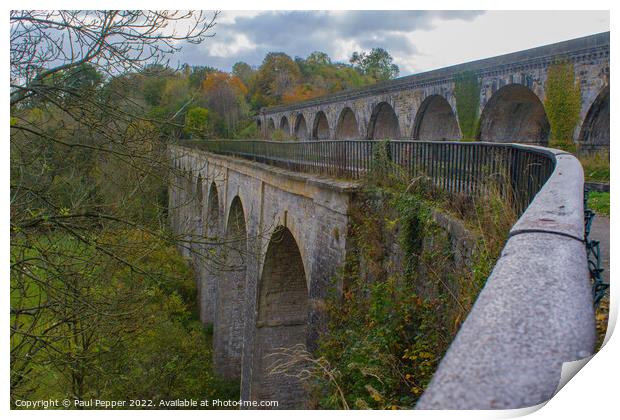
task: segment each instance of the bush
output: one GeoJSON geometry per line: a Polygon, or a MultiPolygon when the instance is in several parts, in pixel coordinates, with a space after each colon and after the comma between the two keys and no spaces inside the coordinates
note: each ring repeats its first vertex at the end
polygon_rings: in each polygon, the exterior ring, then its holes
{"type": "Polygon", "coordinates": [[[286,133],[282,130],[280,129],[276,129],[278,130],[274,130],[271,134],[271,140],[278,141],[287,141],[292,140],[291,136],[286,133]]]}
{"type": "Polygon", "coordinates": [[[325,303],[329,322],[326,331],[320,338],[318,350],[311,362],[316,404],[323,408],[395,409],[413,407],[432,378],[437,366],[484,284],[502,248],[515,217],[508,203],[492,190],[483,202],[455,198],[441,192],[423,178],[412,181],[389,169],[393,165],[386,147],[378,147],[365,188],[351,210],[351,250],[345,268],[336,279],[332,294],[325,303]],[[437,223],[433,212],[438,209],[446,213],[458,213],[465,224],[480,235],[468,266],[456,259],[451,238],[447,231],[437,223]],[[396,240],[402,253],[402,259],[391,245],[396,240]]]}
{"type": "Polygon", "coordinates": [[[247,123],[236,135],[235,138],[240,139],[259,139],[261,136],[259,129],[253,120],[247,123]]]}
{"type": "Polygon", "coordinates": [[[471,72],[465,72],[456,76],[454,81],[455,85],[455,93],[457,114],[464,141],[471,141],[475,139],[477,135],[479,120],[480,84],[475,73],[471,72]]]}
{"type": "Polygon", "coordinates": [[[567,63],[556,63],[549,67],[547,74],[547,80],[545,86],[545,101],[544,106],[549,122],[551,130],[549,146],[572,152],[576,151],[576,147],[573,141],[573,132],[578,122],[581,103],[581,95],[580,84],[575,79],[573,64],[567,63]]]}
{"type": "Polygon", "coordinates": [[[209,110],[205,108],[199,107],[195,107],[190,109],[189,109],[186,115],[184,130],[184,133],[192,137],[203,138],[207,136],[207,133],[210,128],[209,126],[211,122],[209,110]]]}

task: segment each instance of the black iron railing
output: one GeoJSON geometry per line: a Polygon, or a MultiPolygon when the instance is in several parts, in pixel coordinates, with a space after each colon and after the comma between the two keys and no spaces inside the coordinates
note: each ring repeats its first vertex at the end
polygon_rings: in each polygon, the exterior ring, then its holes
{"type": "Polygon", "coordinates": [[[449,193],[484,196],[492,185],[499,187],[506,196],[510,196],[517,213],[521,214],[544,184],[554,169],[555,159],[553,153],[542,148],[512,144],[469,142],[386,141],[366,140],[343,140],[284,142],[254,140],[194,140],[183,141],[179,144],[215,153],[235,156],[299,172],[313,173],[337,178],[358,179],[370,173],[378,156],[387,156],[397,169],[412,177],[425,175],[436,185],[449,193]]]}

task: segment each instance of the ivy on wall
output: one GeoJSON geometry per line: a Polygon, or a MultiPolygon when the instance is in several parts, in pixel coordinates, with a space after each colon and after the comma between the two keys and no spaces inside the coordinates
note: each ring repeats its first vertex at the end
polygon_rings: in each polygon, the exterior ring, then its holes
{"type": "Polygon", "coordinates": [[[551,65],[547,73],[547,79],[545,87],[545,99],[544,106],[550,125],[551,130],[549,146],[558,148],[569,151],[575,151],[576,147],[573,141],[573,133],[579,119],[581,99],[581,91],[579,82],[575,79],[574,68],[572,64],[563,62],[551,65]]]}
{"type": "Polygon", "coordinates": [[[479,114],[480,92],[481,86],[475,72],[467,71],[455,76],[455,93],[457,114],[461,130],[463,136],[463,140],[475,140],[479,121],[479,114]]]}

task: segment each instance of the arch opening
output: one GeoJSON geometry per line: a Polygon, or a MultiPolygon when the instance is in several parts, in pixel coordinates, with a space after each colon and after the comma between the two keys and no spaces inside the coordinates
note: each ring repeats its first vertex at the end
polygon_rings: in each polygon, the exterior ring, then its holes
{"type": "Polygon", "coordinates": [[[349,140],[355,139],[359,139],[360,136],[357,119],[354,113],[351,108],[345,107],[341,112],[338,121],[336,131],[336,139],[349,140]]]}
{"type": "Polygon", "coordinates": [[[269,138],[275,131],[275,123],[273,119],[274,118],[269,118],[267,125],[267,137],[269,138]]]}
{"type": "Polygon", "coordinates": [[[226,244],[222,251],[224,264],[221,268],[217,286],[216,322],[214,328],[214,367],[219,374],[228,379],[240,379],[243,340],[243,330],[244,318],[247,259],[247,234],[245,218],[242,204],[240,199],[237,195],[232,202],[229,212],[224,241],[226,244]]]}
{"type": "Polygon", "coordinates": [[[527,87],[517,84],[510,84],[499,89],[491,98],[486,105],[481,115],[479,137],[480,141],[501,142],[509,142],[546,145],[548,141],[550,126],[543,105],[538,97],[527,87]]]}
{"type": "Polygon", "coordinates": [[[398,118],[392,106],[386,102],[381,102],[374,107],[369,123],[367,139],[400,139],[400,131],[398,118]]]}
{"type": "Polygon", "coordinates": [[[207,204],[207,218],[206,235],[208,239],[216,239],[219,235],[219,197],[217,188],[215,182],[212,182],[209,190],[207,204]]]}
{"type": "Polygon", "coordinates": [[[217,188],[215,182],[211,182],[207,196],[206,215],[206,221],[204,229],[204,235],[206,239],[205,250],[205,255],[209,256],[205,261],[205,268],[202,277],[202,282],[200,290],[200,319],[205,324],[210,324],[214,322],[215,316],[215,307],[217,280],[217,271],[216,269],[220,259],[218,248],[210,243],[216,243],[220,236],[220,225],[219,198],[217,188]]]}
{"type": "Polygon", "coordinates": [[[324,140],[329,139],[329,124],[326,116],[323,111],[319,111],[316,115],[314,120],[312,132],[312,139],[317,140],[324,140]]]}
{"type": "Polygon", "coordinates": [[[299,114],[296,119],[294,130],[294,135],[297,140],[305,140],[309,137],[308,136],[307,126],[305,118],[303,114],[299,114]]]}
{"type": "Polygon", "coordinates": [[[201,207],[203,198],[203,190],[202,192],[203,184],[202,176],[203,175],[199,174],[198,175],[196,183],[196,203],[198,207],[201,207]]]}
{"type": "Polygon", "coordinates": [[[429,141],[444,140],[457,140],[461,137],[456,117],[448,101],[442,95],[431,95],[423,101],[416,115],[414,124],[413,137],[414,140],[425,140],[429,141]]]}
{"type": "Polygon", "coordinates": [[[599,94],[588,111],[581,129],[579,139],[581,148],[585,150],[593,150],[609,148],[610,142],[610,91],[608,85],[599,94]]]}
{"type": "Polygon", "coordinates": [[[286,136],[290,135],[290,128],[288,120],[286,116],[283,116],[281,119],[279,128],[284,134],[286,136]]]}
{"type": "Polygon", "coordinates": [[[271,369],[287,360],[278,349],[287,348],[305,349],[308,326],[308,294],[305,270],[298,245],[289,229],[279,225],[272,235],[267,249],[258,291],[258,314],[251,391],[251,397],[255,400],[279,400],[279,408],[303,408],[307,395],[302,382],[294,376],[297,370],[303,368],[300,364],[285,374],[272,374],[271,369]]]}

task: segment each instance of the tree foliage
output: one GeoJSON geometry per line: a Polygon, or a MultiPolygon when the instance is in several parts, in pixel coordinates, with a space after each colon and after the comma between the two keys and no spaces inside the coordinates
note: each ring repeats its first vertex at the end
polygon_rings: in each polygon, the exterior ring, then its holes
{"type": "Polygon", "coordinates": [[[248,114],[248,109],[245,100],[245,96],[249,91],[239,77],[222,72],[211,72],[205,79],[202,86],[202,90],[206,98],[206,106],[213,112],[217,114],[218,118],[224,122],[225,130],[222,134],[227,138],[231,138],[237,130],[237,125],[240,119],[248,114]]]}
{"type": "Polygon", "coordinates": [[[112,400],[140,399],[161,400],[180,398],[236,398],[236,389],[212,374],[211,334],[205,331],[196,316],[196,290],[192,272],[173,247],[155,236],[136,229],[121,229],[111,232],[97,232],[108,249],[123,255],[124,261],[120,261],[73,237],[62,233],[49,236],[23,237],[13,243],[12,262],[23,266],[24,256],[40,261],[37,265],[27,265],[32,269],[27,276],[22,270],[11,282],[23,288],[11,294],[12,325],[17,325],[43,341],[33,348],[25,337],[15,336],[11,343],[12,355],[22,355],[13,359],[12,373],[13,395],[33,399],[65,398],[86,400],[92,398],[112,400]],[[30,312],[35,305],[46,307],[45,311],[30,312]],[[15,368],[27,362],[28,370],[15,368]],[[27,354],[20,351],[25,349],[35,350],[27,354]]]}
{"type": "Polygon", "coordinates": [[[545,87],[545,100],[544,105],[551,129],[550,138],[550,146],[560,148],[569,151],[575,151],[575,146],[572,140],[573,136],[573,132],[579,120],[579,116],[581,104],[581,92],[579,82],[575,80],[575,72],[572,64],[568,63],[555,63],[549,67],[545,87]]]}
{"type": "Polygon", "coordinates": [[[267,54],[261,65],[254,76],[251,83],[251,90],[252,94],[251,99],[255,107],[259,108],[265,106],[275,105],[282,102],[283,95],[300,81],[301,73],[298,65],[289,56],[284,53],[278,52],[272,52],[267,54]]]}
{"type": "Polygon", "coordinates": [[[204,138],[208,136],[209,124],[209,110],[201,107],[193,107],[187,112],[184,130],[188,135],[198,138],[204,138]]]}
{"type": "Polygon", "coordinates": [[[210,358],[207,348],[208,336],[195,319],[195,289],[190,271],[170,246],[181,240],[167,230],[167,176],[176,169],[170,167],[165,129],[182,131],[185,111],[194,99],[188,81],[191,73],[168,69],[166,58],[185,42],[201,42],[209,36],[215,17],[195,12],[103,11],[11,11],[11,135],[10,139],[11,249],[11,398],[29,399],[61,397],[127,399],[129,391],[145,397],[160,398],[175,395],[207,395],[216,382],[208,370],[203,370],[210,358]]]}
{"type": "Polygon", "coordinates": [[[398,67],[392,63],[393,59],[383,48],[377,48],[368,53],[355,53],[350,64],[334,63],[326,53],[318,51],[312,52],[307,58],[297,57],[293,60],[287,55],[283,53],[269,53],[261,65],[248,82],[251,106],[256,109],[266,106],[270,106],[301,101],[343,90],[357,88],[374,83],[378,81],[387,80],[398,76],[398,67]]]}
{"type": "Polygon", "coordinates": [[[480,83],[475,73],[471,72],[464,72],[454,77],[455,93],[457,115],[462,134],[464,140],[474,140],[477,135],[479,120],[480,88],[480,83]]]}
{"type": "Polygon", "coordinates": [[[248,64],[244,62],[238,62],[233,65],[232,70],[232,74],[237,77],[246,85],[248,84],[255,73],[255,70],[248,64]]]}
{"type": "Polygon", "coordinates": [[[399,69],[397,65],[393,64],[393,59],[389,53],[383,48],[374,48],[369,52],[362,51],[360,52],[354,52],[350,59],[350,63],[364,75],[371,77],[375,81],[384,81],[398,77],[399,73],[399,69]]]}

